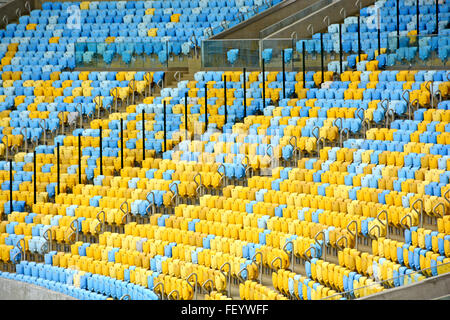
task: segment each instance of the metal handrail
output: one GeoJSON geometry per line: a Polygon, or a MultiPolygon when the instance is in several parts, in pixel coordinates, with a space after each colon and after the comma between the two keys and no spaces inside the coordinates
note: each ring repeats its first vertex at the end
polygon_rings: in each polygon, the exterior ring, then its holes
{"type": "Polygon", "coordinates": [[[320,128],[318,126],[314,126],[311,131],[311,135],[317,139],[315,140],[318,140],[320,135],[320,128]],[[317,127],[317,133],[316,135],[315,130],[317,127]]]}
{"type": "MultiPolygon", "coordinates": [[[[265,155],[270,157],[269,153],[269,149],[271,149],[273,154],[273,145],[272,144],[268,144],[265,151],[265,155]]],[[[271,155],[273,156],[275,155],[271,155]]]]}
{"type": "Polygon", "coordinates": [[[323,259],[325,262],[326,258],[326,242],[325,233],[322,229],[321,231],[317,232],[315,236],[314,237],[315,243],[318,245],[320,245],[318,238],[319,235],[322,235],[322,246],[321,244],[322,249],[322,253],[324,257],[323,259]]]}
{"type": "Polygon", "coordinates": [[[386,113],[389,108],[389,100],[387,98],[383,99],[380,103],[380,107],[382,107],[384,111],[383,114],[386,115],[386,113]],[[386,106],[383,104],[386,103],[386,106]]]}
{"type": "Polygon", "coordinates": [[[9,156],[9,140],[8,135],[4,135],[3,137],[5,138],[6,142],[4,143],[5,145],[5,157],[6,161],[8,160],[9,156]]]}
{"type": "Polygon", "coordinates": [[[193,180],[194,182],[197,186],[196,190],[196,194],[199,196],[203,196],[202,195],[200,192],[203,187],[204,189],[204,186],[202,182],[202,177],[199,171],[195,176],[194,174],[193,180]],[[197,175],[199,177],[199,181],[198,183],[196,179],[197,175]]]}
{"type": "Polygon", "coordinates": [[[253,263],[257,264],[258,268],[259,278],[259,282],[261,285],[262,281],[262,275],[263,259],[263,255],[262,251],[259,251],[255,253],[251,259],[253,262],[253,263]],[[260,259],[261,259],[260,263],[258,264],[256,260],[256,256],[257,256],[260,255],[260,259]]]}
{"type": "Polygon", "coordinates": [[[214,283],[212,279],[207,279],[201,286],[201,288],[205,291],[203,292],[207,292],[208,294],[212,292],[214,287],[214,283]],[[207,283],[208,284],[210,284],[210,289],[209,292],[206,288],[207,283]]]}
{"type": "Polygon", "coordinates": [[[160,79],[157,83],[156,81],[156,85],[161,89],[163,89],[164,84],[163,79],[160,79]]]}
{"type": "Polygon", "coordinates": [[[127,223],[127,221],[129,214],[129,205],[127,201],[124,201],[120,206],[119,208],[124,214],[121,221],[123,225],[127,223]],[[123,207],[124,203],[126,206],[126,211],[124,211],[122,207],[123,207]]]}
{"type": "Polygon", "coordinates": [[[277,256],[279,257],[275,257],[271,262],[270,266],[273,270],[277,270],[278,269],[274,267],[274,265],[275,261],[279,260],[280,262],[280,267],[279,269],[283,268],[282,267],[282,261],[281,257],[277,256]]]}
{"type": "Polygon", "coordinates": [[[179,193],[178,188],[178,184],[174,182],[173,182],[169,184],[169,191],[170,191],[173,193],[173,197],[172,195],[170,202],[172,206],[173,204],[175,199],[175,205],[178,205],[177,201],[177,197],[179,193]],[[175,186],[176,192],[173,192],[171,188],[173,186],[175,186]]]}
{"type": "Polygon", "coordinates": [[[297,145],[298,141],[296,136],[291,136],[289,139],[288,143],[292,146],[294,150],[293,152],[294,152],[298,149],[297,145]],[[295,140],[295,144],[292,143],[293,138],[295,140]]]}
{"type": "Polygon", "coordinates": [[[404,223],[405,218],[406,219],[409,218],[409,221],[412,228],[413,224],[412,217],[408,214],[406,215],[400,219],[400,224],[403,228],[408,229],[408,225],[404,223]]]}
{"type": "Polygon", "coordinates": [[[167,297],[168,297],[168,300],[180,300],[179,297],[180,299],[180,294],[178,290],[175,289],[173,290],[169,293],[167,297]],[[172,299],[172,296],[175,292],[177,297],[176,299],[172,299]]]}
{"type": "Polygon", "coordinates": [[[146,96],[151,94],[151,86],[152,84],[150,80],[150,73],[147,72],[144,76],[143,79],[144,81],[148,82],[148,92],[145,92],[146,87],[144,90],[144,93],[146,96]]]}
{"type": "Polygon", "coordinates": [[[364,128],[364,138],[368,129],[369,131],[371,128],[371,124],[370,119],[366,118],[365,118],[362,123],[362,127],[364,128]]]}
{"type": "Polygon", "coordinates": [[[221,177],[225,175],[225,171],[226,169],[223,163],[220,163],[220,164],[217,169],[217,171],[221,177]],[[221,173],[219,170],[222,166],[224,170],[224,173],[221,173]]]}
{"type": "Polygon", "coordinates": [[[16,262],[17,259],[16,259],[18,255],[22,253],[21,251],[17,252],[16,253],[12,258],[11,262],[14,263],[20,263],[20,260],[22,259],[20,259],[16,262]]]}
{"type": "Polygon", "coordinates": [[[119,300],[131,300],[131,296],[129,294],[125,294],[121,296],[119,300]],[[128,299],[125,299],[126,298],[128,299]]]}
{"type": "Polygon", "coordinates": [[[344,235],[343,235],[337,239],[336,242],[336,247],[341,251],[345,248],[348,247],[348,240],[346,236],[344,235]],[[340,246],[339,243],[343,238],[345,240],[345,244],[344,248],[340,246]]]}
{"type": "Polygon", "coordinates": [[[231,282],[230,284],[231,276],[231,264],[228,262],[226,262],[222,264],[222,265],[219,269],[220,273],[221,271],[222,275],[224,275],[227,280],[226,281],[226,285],[228,293],[228,296],[231,297],[231,282]],[[228,271],[228,275],[226,274],[225,273],[223,270],[226,264],[227,265],[228,265],[229,270],[228,271]]]}
{"type": "Polygon", "coordinates": [[[98,233],[103,232],[105,223],[106,223],[106,212],[103,210],[101,210],[101,211],[97,213],[96,218],[98,221],[97,226],[96,224],[95,231],[98,233]],[[102,212],[103,214],[103,218],[102,221],[99,217],[102,212]],[[98,226],[100,226],[100,230],[98,230],[98,226]]]}
{"type": "MultiPolygon", "coordinates": [[[[39,138],[37,136],[33,136],[35,137],[32,137],[31,141],[34,145],[35,149],[36,148],[39,142],[39,138]]],[[[5,154],[8,155],[8,152],[5,154]]],[[[8,149],[5,150],[8,151],[8,149]]]]}
{"type": "Polygon", "coordinates": [[[155,214],[156,210],[155,197],[155,195],[153,191],[151,191],[146,195],[146,199],[149,204],[146,208],[146,214],[150,216],[151,215],[155,214]],[[150,202],[149,197],[149,195],[151,195],[153,199],[152,200],[154,201],[150,202]]]}
{"type": "Polygon", "coordinates": [[[75,107],[78,112],[79,112],[80,124],[80,128],[83,128],[83,120],[82,109],[82,105],[81,103],[77,103],[76,107],[75,107]]]}
{"type": "Polygon", "coordinates": [[[307,27],[307,29],[311,34],[312,36],[314,33],[314,28],[312,24],[309,24],[307,27]]]}
{"type": "Polygon", "coordinates": [[[68,238],[69,243],[74,243],[69,239],[71,239],[73,234],[75,234],[75,242],[78,242],[78,232],[79,224],[78,219],[73,219],[69,226],[72,231],[69,235],[68,238]],[[76,227],[74,226],[75,224],[76,222],[76,227]]]}
{"type": "Polygon", "coordinates": [[[11,261],[11,262],[15,263],[15,262],[17,259],[16,258],[18,255],[23,253],[23,254],[17,263],[20,263],[21,260],[24,259],[25,255],[25,240],[26,239],[22,238],[18,240],[15,247],[19,249],[19,253],[18,251],[13,257],[11,261]],[[21,242],[23,242],[23,246],[22,247],[21,242]]]}
{"type": "Polygon", "coordinates": [[[322,21],[325,25],[326,26],[328,27],[330,24],[330,19],[328,15],[324,17],[322,21]],[[324,21],[327,20],[327,22],[324,21]]]}
{"type": "Polygon", "coordinates": [[[209,35],[209,37],[212,37],[213,35],[213,31],[212,27],[208,27],[207,29],[206,27],[206,31],[209,35]]]}
{"type": "Polygon", "coordinates": [[[298,140],[296,136],[291,136],[288,141],[288,143],[292,146],[293,150],[293,156],[295,160],[298,160],[299,150],[298,146],[297,148],[298,140]],[[292,140],[296,141],[294,142],[296,143],[292,143],[292,140]]]}
{"type": "Polygon", "coordinates": [[[223,181],[226,177],[226,169],[223,163],[222,163],[218,166],[217,171],[218,172],[220,176],[219,183],[218,185],[221,186],[223,185],[223,181]],[[223,174],[218,170],[221,168],[223,168],[223,174]]]}
{"type": "Polygon", "coordinates": [[[322,142],[322,148],[324,148],[326,143],[326,141],[324,137],[320,137],[317,141],[317,150],[318,148],[317,153],[319,156],[320,152],[320,142],[322,142]]]}
{"type": "Polygon", "coordinates": [[[434,96],[433,87],[433,82],[434,81],[430,80],[425,83],[425,89],[427,89],[429,91],[430,95],[430,100],[432,106],[433,104],[433,94],[434,96]],[[427,85],[430,84],[430,86],[427,85]]]}
{"type": "Polygon", "coordinates": [[[131,79],[129,82],[128,87],[132,92],[132,104],[134,104],[135,99],[136,83],[135,79],[131,79]]]}
{"type": "Polygon", "coordinates": [[[114,91],[115,95],[115,100],[114,98],[115,104],[115,110],[116,114],[118,111],[118,107],[119,93],[119,89],[120,88],[116,87],[112,89],[114,91]]]}
{"type": "Polygon", "coordinates": [[[422,229],[423,225],[423,210],[424,206],[423,201],[421,198],[418,198],[412,203],[411,208],[412,209],[420,216],[420,226],[422,229]],[[415,205],[418,201],[421,205],[420,210],[420,213],[415,207],[415,205]]]}
{"type": "Polygon", "coordinates": [[[23,127],[21,131],[22,136],[23,134],[25,144],[24,149],[25,147],[25,152],[28,153],[28,140],[27,127],[23,127]]]}
{"type": "Polygon", "coordinates": [[[340,14],[345,20],[346,16],[346,11],[344,7],[342,7],[339,13],[340,13],[340,14]]]}
{"type": "Polygon", "coordinates": [[[224,30],[228,28],[228,21],[224,19],[221,23],[220,23],[224,30]]]}
{"type": "Polygon", "coordinates": [[[292,272],[294,268],[294,244],[290,239],[289,241],[285,241],[287,242],[283,245],[282,250],[284,251],[290,256],[291,260],[292,272]],[[289,254],[289,250],[288,252],[287,249],[288,244],[291,244],[292,248],[292,250],[289,254]]]}
{"type": "Polygon", "coordinates": [[[237,16],[238,20],[241,22],[245,20],[245,18],[242,12],[238,11],[237,16]]]}
{"type": "Polygon", "coordinates": [[[94,97],[93,101],[95,104],[96,108],[98,112],[97,113],[97,118],[100,119],[101,103],[101,101],[98,101],[97,97],[98,98],[101,96],[97,95],[98,96],[94,97]]]}
{"type": "Polygon", "coordinates": [[[46,145],[47,143],[46,132],[45,121],[46,120],[42,119],[39,121],[39,125],[40,127],[43,131],[44,144],[46,145]]]}
{"type": "Polygon", "coordinates": [[[49,228],[44,232],[42,236],[48,242],[43,243],[41,247],[40,248],[40,252],[43,252],[43,247],[44,249],[45,244],[47,244],[47,254],[50,250],[51,252],[52,240],[52,236],[51,229],[49,228]],[[50,236],[48,236],[48,233],[50,233],[50,236]]]}
{"type": "Polygon", "coordinates": [[[196,290],[198,283],[198,277],[196,273],[194,272],[190,273],[186,279],[186,280],[188,284],[193,290],[194,296],[194,300],[197,300],[197,290],[196,290]],[[193,287],[192,284],[190,282],[190,278],[193,277],[195,277],[195,284],[193,287]]]}
{"type": "Polygon", "coordinates": [[[443,218],[445,214],[446,209],[444,203],[442,202],[437,203],[434,207],[433,206],[432,213],[438,218],[443,218]],[[442,207],[442,215],[437,212],[439,211],[435,210],[440,206],[442,207]]]}
{"type": "MultiPolygon", "coordinates": [[[[420,107],[420,102],[418,98],[414,99],[410,104],[411,110],[414,106],[415,103],[416,105],[416,112],[420,107]]],[[[411,118],[412,120],[412,116],[411,114],[411,118]]]]}
{"type": "Polygon", "coordinates": [[[95,110],[91,110],[87,115],[88,118],[92,118],[90,119],[93,120],[95,115],[95,110]]]}
{"type": "Polygon", "coordinates": [[[181,76],[180,71],[176,71],[173,76],[176,81],[179,82],[180,82],[181,78],[181,76]]]}
{"type": "Polygon", "coordinates": [[[241,162],[241,166],[242,164],[245,170],[245,177],[251,177],[253,175],[254,171],[254,170],[250,163],[250,159],[249,159],[248,155],[244,155],[244,157],[241,162]],[[244,159],[247,159],[247,164],[244,164],[244,159]],[[251,172],[251,175],[248,175],[249,172],[251,172]]]}
{"type": "Polygon", "coordinates": [[[247,266],[243,267],[237,274],[237,277],[239,281],[243,282],[247,281],[240,275],[245,271],[247,271],[247,266]]]}
{"type": "Polygon", "coordinates": [[[406,92],[407,93],[410,93],[410,90],[406,89],[407,90],[404,90],[402,94],[402,98],[407,104],[407,108],[409,116],[409,120],[413,119],[412,118],[411,111],[411,105],[408,98],[405,97],[406,92]]]}
{"type": "Polygon", "coordinates": [[[60,120],[61,128],[61,135],[64,135],[64,125],[65,127],[64,118],[64,113],[65,112],[62,111],[58,112],[58,119],[60,120]]]}
{"type": "Polygon", "coordinates": [[[438,101],[438,105],[441,101],[442,102],[443,97],[442,92],[440,89],[438,89],[434,92],[434,96],[439,97],[438,101]]]}
{"type": "Polygon", "coordinates": [[[338,118],[334,119],[333,124],[333,126],[338,128],[339,131],[343,130],[342,129],[342,118],[340,117],[336,117],[338,118]],[[339,126],[337,123],[338,119],[339,121],[339,126]]]}
{"type": "Polygon", "coordinates": [[[112,110],[112,106],[110,103],[108,104],[103,108],[108,112],[108,116],[111,114],[112,110]]]}
{"type": "Polygon", "coordinates": [[[389,238],[390,233],[389,232],[389,215],[387,211],[388,210],[382,210],[377,214],[376,218],[380,223],[381,224],[386,227],[386,238],[389,238]],[[380,215],[383,213],[385,214],[386,222],[385,224],[380,218],[380,215]]]}
{"type": "Polygon", "coordinates": [[[164,284],[163,282],[159,282],[155,284],[153,288],[153,293],[154,291],[156,295],[157,294],[156,289],[156,288],[160,286],[162,287],[161,292],[161,297],[160,295],[161,300],[164,300],[164,293],[165,291],[164,284]]]}
{"type": "Polygon", "coordinates": [[[293,31],[295,32],[292,32],[290,37],[291,39],[295,39],[295,41],[296,43],[298,38],[297,32],[293,31]],[[295,34],[295,38],[294,37],[295,34]]]}
{"type": "Polygon", "coordinates": [[[29,1],[26,1],[24,5],[25,9],[29,10],[28,11],[29,14],[31,11],[31,7],[29,1]]]}
{"type": "Polygon", "coordinates": [[[385,127],[388,127],[393,120],[394,122],[395,117],[395,113],[393,109],[388,109],[385,115],[385,127]],[[389,121],[389,116],[391,116],[391,121],[389,121]]]}
{"type": "Polygon", "coordinates": [[[369,236],[370,234],[373,229],[377,229],[378,231],[378,236],[373,236],[376,238],[382,237],[381,236],[381,229],[379,225],[376,224],[374,225],[368,230],[369,236]]]}
{"type": "Polygon", "coordinates": [[[189,39],[189,41],[193,44],[194,48],[194,54],[196,58],[197,56],[197,39],[195,35],[192,35],[189,39]]]}
{"type": "Polygon", "coordinates": [[[339,132],[340,146],[342,149],[343,145],[343,136],[345,133],[346,137],[346,140],[348,140],[350,135],[350,132],[348,128],[344,128],[339,132]]]}
{"type": "Polygon", "coordinates": [[[13,153],[13,154],[17,153],[18,149],[19,149],[19,145],[15,144],[11,146],[11,150],[13,153]]]}
{"type": "Polygon", "coordinates": [[[450,190],[450,189],[447,189],[443,196],[443,197],[450,205],[450,199],[447,195],[449,194],[450,190]]]}
{"type": "Polygon", "coordinates": [[[311,261],[312,257],[312,253],[311,256],[310,258],[307,253],[308,253],[312,250],[314,250],[315,255],[317,255],[317,250],[314,246],[310,246],[309,248],[304,251],[304,256],[307,261],[311,261]]]}
{"type": "Polygon", "coordinates": [[[364,111],[365,111],[364,109],[360,107],[360,109],[359,107],[356,111],[356,116],[362,121],[364,121],[364,111]],[[360,115],[360,113],[362,110],[362,115],[360,115]]]}
{"type": "Polygon", "coordinates": [[[347,224],[346,228],[349,233],[354,237],[355,237],[355,249],[358,249],[358,233],[357,226],[358,228],[357,222],[356,220],[352,220],[347,224]],[[355,224],[355,231],[353,232],[350,228],[350,226],[353,224],[355,224]]]}

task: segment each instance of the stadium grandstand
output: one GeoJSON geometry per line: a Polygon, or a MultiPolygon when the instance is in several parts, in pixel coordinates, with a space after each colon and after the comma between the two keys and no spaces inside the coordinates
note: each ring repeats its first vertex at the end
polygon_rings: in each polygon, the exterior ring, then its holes
{"type": "Polygon", "coordinates": [[[339,300],[450,299],[450,1],[440,0],[226,0],[70,1],[8,0],[0,3],[0,299],[153,300],[339,300]]]}

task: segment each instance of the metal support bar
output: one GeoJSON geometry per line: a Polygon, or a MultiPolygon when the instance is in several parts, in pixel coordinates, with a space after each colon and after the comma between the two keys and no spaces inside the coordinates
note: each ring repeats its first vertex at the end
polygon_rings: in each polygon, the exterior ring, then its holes
{"type": "Polygon", "coordinates": [[[305,63],[306,56],[305,47],[305,43],[306,42],[302,41],[302,63],[303,81],[303,89],[307,88],[306,87],[306,61],[305,63]]]}
{"type": "Polygon", "coordinates": [[[99,135],[100,157],[100,175],[103,175],[103,154],[102,137],[102,128],[100,125],[99,130],[99,135]]]}
{"type": "Polygon", "coordinates": [[[9,186],[10,192],[10,204],[9,202],[10,208],[10,214],[12,214],[13,210],[13,187],[12,189],[13,181],[13,172],[12,174],[13,169],[12,160],[9,160],[10,170],[10,182],[9,186]]]}
{"type": "Polygon", "coordinates": [[[120,128],[121,132],[120,139],[120,151],[121,165],[122,170],[124,166],[124,131],[123,122],[123,118],[121,118],[120,121],[120,128]]]}
{"type": "Polygon", "coordinates": [[[244,119],[247,115],[247,109],[246,92],[246,68],[243,68],[243,85],[244,105],[244,119]]]}
{"type": "Polygon", "coordinates": [[[81,133],[79,133],[78,136],[78,172],[79,184],[83,183],[82,182],[82,169],[81,152],[81,133]]]}
{"type": "Polygon", "coordinates": [[[265,110],[266,104],[265,97],[266,99],[265,84],[265,61],[266,60],[262,59],[262,74],[263,90],[263,110],[265,110]]]}
{"type": "Polygon", "coordinates": [[[225,119],[224,123],[226,126],[228,117],[227,106],[227,77],[228,76],[224,75],[224,109],[225,119]]]}
{"type": "Polygon", "coordinates": [[[142,112],[142,132],[143,146],[142,145],[143,152],[142,150],[143,156],[143,162],[145,159],[145,111],[143,107],[142,112]]]}
{"type": "Polygon", "coordinates": [[[58,141],[57,146],[57,195],[61,194],[60,193],[60,146],[58,141]]]}
{"type": "Polygon", "coordinates": [[[163,151],[166,152],[167,150],[167,123],[166,116],[167,118],[166,112],[167,114],[166,107],[166,100],[164,100],[163,105],[163,131],[164,147],[163,151]]]}
{"type": "Polygon", "coordinates": [[[185,102],[184,100],[185,106],[185,113],[184,117],[185,119],[185,138],[187,141],[189,133],[188,128],[188,94],[189,93],[185,92],[185,102]]]}
{"type": "Polygon", "coordinates": [[[208,102],[207,87],[207,83],[205,83],[205,88],[204,86],[205,92],[205,113],[204,117],[205,121],[205,132],[207,131],[208,127],[208,102]]]}
{"type": "Polygon", "coordinates": [[[33,199],[33,203],[36,204],[37,200],[37,165],[36,150],[34,150],[33,153],[33,163],[34,167],[33,180],[33,192],[34,194],[33,199]]]}
{"type": "Polygon", "coordinates": [[[286,82],[285,69],[285,51],[286,50],[282,49],[282,87],[283,99],[286,99],[285,82],[286,82]]]}

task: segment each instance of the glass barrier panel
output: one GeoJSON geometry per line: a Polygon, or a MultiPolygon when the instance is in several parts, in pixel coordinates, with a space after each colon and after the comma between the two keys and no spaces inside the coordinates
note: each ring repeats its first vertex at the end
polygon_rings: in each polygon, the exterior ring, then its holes
{"type": "Polygon", "coordinates": [[[394,269],[387,267],[384,271],[382,267],[378,267],[370,277],[360,277],[359,280],[353,280],[353,289],[348,291],[342,292],[325,297],[321,300],[338,300],[343,299],[352,300],[368,296],[391,288],[395,288],[417,283],[431,277],[445,274],[450,272],[450,262],[444,263],[438,261],[437,265],[426,268],[416,271],[412,271],[411,269],[407,269],[400,272],[398,268],[394,269]],[[395,275],[389,279],[383,280],[379,279],[380,275],[395,275]],[[398,273],[404,273],[399,275],[398,273]]]}
{"type": "Polygon", "coordinates": [[[202,68],[208,68],[225,69],[230,67],[235,68],[241,68],[245,67],[251,69],[260,69],[260,64],[259,49],[260,41],[256,39],[249,40],[204,40],[202,43],[202,68]]]}
{"type": "Polygon", "coordinates": [[[82,68],[117,69],[151,69],[166,70],[169,68],[187,68],[189,59],[197,58],[199,48],[194,45],[194,38],[190,42],[174,41],[160,42],[162,41],[144,42],[77,42],[75,45],[76,66],[82,68]]]}

